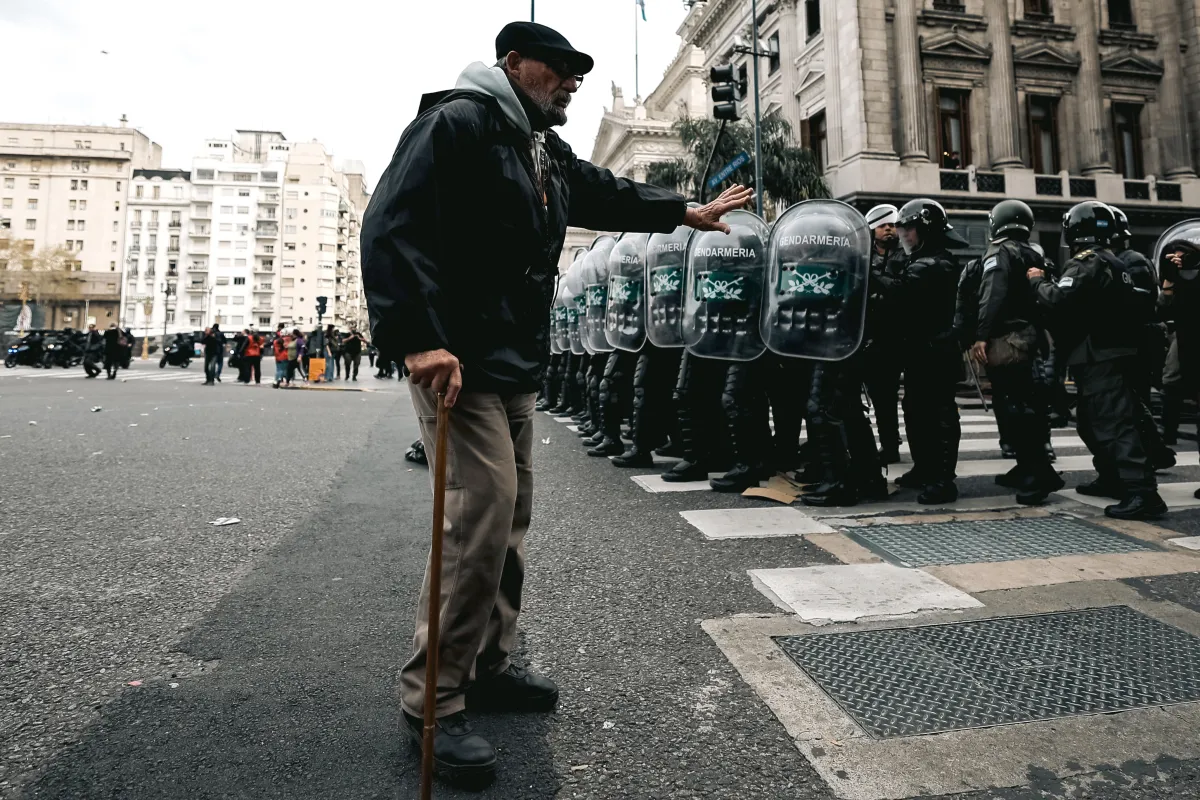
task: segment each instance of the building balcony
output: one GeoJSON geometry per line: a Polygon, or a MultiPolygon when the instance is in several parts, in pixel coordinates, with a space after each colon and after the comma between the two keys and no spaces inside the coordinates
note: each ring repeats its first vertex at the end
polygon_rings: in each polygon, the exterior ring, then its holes
{"type": "Polygon", "coordinates": [[[198,226],[189,231],[189,235],[193,237],[206,238],[211,237],[210,229],[206,226],[198,226]]]}
{"type": "Polygon", "coordinates": [[[198,207],[194,207],[189,215],[194,219],[202,219],[209,220],[212,218],[211,207],[204,209],[198,207]]]}
{"type": "Polygon", "coordinates": [[[279,236],[279,230],[277,226],[259,226],[255,231],[255,236],[261,238],[274,238],[279,236]]]}
{"type": "Polygon", "coordinates": [[[168,245],[167,252],[169,255],[172,254],[178,255],[180,251],[179,245],[168,245]]]}
{"type": "Polygon", "coordinates": [[[140,253],[141,249],[140,244],[130,244],[129,247],[129,253],[140,253]]]}
{"type": "Polygon", "coordinates": [[[177,229],[182,227],[181,221],[175,221],[173,220],[168,223],[169,228],[177,229]]]}
{"type": "Polygon", "coordinates": [[[206,273],[210,270],[207,264],[198,264],[194,263],[188,266],[188,272],[195,273],[206,273]]]}
{"type": "Polygon", "coordinates": [[[253,269],[257,273],[274,273],[274,265],[268,265],[256,264],[253,269]]]}
{"type": "Polygon", "coordinates": [[[275,310],[271,305],[254,305],[252,308],[251,313],[258,314],[274,314],[275,310]]]}
{"type": "Polygon", "coordinates": [[[275,192],[266,192],[261,195],[259,201],[258,201],[260,205],[277,205],[280,200],[279,194],[275,192]]]}
{"type": "Polygon", "coordinates": [[[273,295],[275,291],[273,287],[269,285],[261,285],[254,287],[253,292],[256,294],[266,294],[273,295]]]}
{"type": "Polygon", "coordinates": [[[197,284],[193,283],[186,286],[185,291],[192,293],[196,293],[203,294],[209,292],[209,287],[205,284],[197,284]]]}

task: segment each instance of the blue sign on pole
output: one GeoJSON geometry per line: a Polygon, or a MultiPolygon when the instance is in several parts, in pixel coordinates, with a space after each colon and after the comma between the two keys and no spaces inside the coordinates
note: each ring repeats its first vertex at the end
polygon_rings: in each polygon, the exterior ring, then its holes
{"type": "Polygon", "coordinates": [[[736,156],[733,160],[708,180],[707,185],[709,190],[715,189],[720,184],[724,181],[738,169],[751,161],[751,157],[747,153],[743,151],[736,156]]]}

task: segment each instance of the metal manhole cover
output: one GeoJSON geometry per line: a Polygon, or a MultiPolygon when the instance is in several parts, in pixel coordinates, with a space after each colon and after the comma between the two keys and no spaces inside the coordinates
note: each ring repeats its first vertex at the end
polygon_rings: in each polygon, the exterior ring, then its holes
{"type": "Polygon", "coordinates": [[[873,738],[882,739],[1200,701],[1200,639],[1122,605],[1082,611],[874,631],[775,637],[779,647],[873,738]]]}
{"type": "Polygon", "coordinates": [[[893,563],[911,567],[1005,561],[1071,555],[1155,551],[1155,546],[1104,527],[1068,517],[1051,516],[997,521],[959,521],[939,523],[872,526],[847,531],[851,537],[893,563]]]}

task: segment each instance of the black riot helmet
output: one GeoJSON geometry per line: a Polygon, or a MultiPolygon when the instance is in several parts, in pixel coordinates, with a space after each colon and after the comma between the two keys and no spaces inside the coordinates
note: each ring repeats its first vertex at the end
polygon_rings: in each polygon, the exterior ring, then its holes
{"type": "Polygon", "coordinates": [[[1031,208],[1023,201],[1012,199],[1007,199],[995,205],[989,214],[989,235],[991,240],[995,242],[1001,239],[1014,239],[1026,241],[1033,228],[1034,218],[1031,208]]]}
{"type": "Polygon", "coordinates": [[[968,242],[959,235],[948,222],[944,207],[936,201],[928,198],[917,198],[906,203],[898,213],[897,226],[903,228],[916,228],[920,233],[922,244],[939,239],[949,246],[968,246],[968,242]]]}
{"type": "Polygon", "coordinates": [[[1123,243],[1126,246],[1132,237],[1128,216],[1120,209],[1114,206],[1109,206],[1113,213],[1115,220],[1115,226],[1111,241],[1123,243]]]}
{"type": "Polygon", "coordinates": [[[1063,239],[1073,253],[1088,246],[1108,247],[1113,237],[1116,227],[1116,218],[1111,207],[1099,201],[1086,201],[1078,204],[1064,214],[1062,226],[1063,230],[1063,239]]]}

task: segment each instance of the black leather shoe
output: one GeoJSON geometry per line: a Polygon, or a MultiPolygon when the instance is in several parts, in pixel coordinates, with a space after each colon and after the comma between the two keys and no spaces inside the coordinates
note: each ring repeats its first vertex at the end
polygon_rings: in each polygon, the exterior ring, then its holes
{"type": "Polygon", "coordinates": [[[1052,413],[1049,418],[1050,427],[1054,429],[1064,428],[1068,427],[1071,421],[1071,418],[1069,414],[1052,413]]]}
{"type": "Polygon", "coordinates": [[[898,448],[890,448],[881,451],[881,459],[883,463],[888,465],[900,463],[901,459],[898,448]]]}
{"type": "Polygon", "coordinates": [[[1108,481],[1102,478],[1097,479],[1080,485],[1075,488],[1076,492],[1083,495],[1089,496],[1110,498],[1120,500],[1124,499],[1124,493],[1119,485],[1108,481]]]}
{"type": "Polygon", "coordinates": [[[858,503],[858,496],[853,487],[844,482],[822,483],[817,489],[801,496],[801,501],[804,505],[816,507],[834,507],[853,506],[858,503]]]}
{"type": "Polygon", "coordinates": [[[733,468],[720,477],[711,479],[709,483],[713,491],[724,493],[741,493],[747,489],[757,487],[761,479],[762,469],[743,464],[736,464],[733,468]]]}
{"type": "MultiPolygon", "coordinates": [[[[464,711],[437,719],[433,742],[433,760],[436,774],[450,782],[469,788],[481,789],[493,782],[495,776],[496,752],[493,746],[481,736],[473,732],[473,727],[464,711]]],[[[406,730],[415,747],[420,751],[423,743],[423,720],[404,712],[406,730]]]]}
{"type": "Polygon", "coordinates": [[[624,452],[624,446],[620,441],[614,440],[608,437],[602,437],[601,441],[593,447],[587,451],[587,455],[593,457],[605,457],[619,455],[624,452]]]}
{"type": "Polygon", "coordinates": [[[795,482],[804,485],[820,484],[826,482],[826,474],[824,468],[819,464],[815,462],[809,462],[795,476],[795,482]]]}
{"type": "Polygon", "coordinates": [[[1001,456],[1005,459],[1015,459],[1017,456],[1015,449],[1006,443],[1001,443],[1001,456]]]}
{"type": "Polygon", "coordinates": [[[602,431],[597,431],[592,435],[581,440],[585,447],[593,448],[599,446],[606,438],[602,431]]]}
{"type": "Polygon", "coordinates": [[[1169,509],[1158,493],[1154,491],[1132,493],[1123,502],[1105,508],[1105,515],[1111,518],[1127,520],[1135,520],[1158,519],[1164,516],[1169,509]]]}
{"type": "Polygon", "coordinates": [[[1045,474],[1038,477],[1031,476],[1022,482],[1016,492],[1015,498],[1018,503],[1024,505],[1038,505],[1044,503],[1052,493],[1060,490],[1066,485],[1060,474],[1052,470],[1048,470],[1045,474]]]}
{"type": "Polygon", "coordinates": [[[861,483],[857,487],[857,492],[859,503],[869,503],[882,502],[887,500],[889,496],[887,481],[881,477],[861,483]]]}
{"type": "Polygon", "coordinates": [[[466,701],[469,708],[476,710],[515,712],[553,712],[558,700],[558,687],[550,679],[511,664],[506,670],[496,675],[476,681],[466,692],[466,701]]]}
{"type": "Polygon", "coordinates": [[[1052,463],[1056,461],[1057,457],[1056,453],[1048,441],[1045,445],[1045,450],[1048,460],[1052,463]]]}
{"type": "Polygon", "coordinates": [[[917,502],[924,505],[937,505],[955,502],[958,497],[958,491],[956,485],[951,480],[927,485],[917,497],[917,502]]]}
{"type": "Polygon", "coordinates": [[[994,482],[1001,487],[1012,489],[1016,489],[1022,486],[1026,481],[1026,474],[1020,465],[1014,467],[1004,474],[995,476],[994,482]]]}
{"type": "Polygon", "coordinates": [[[542,412],[546,411],[551,407],[548,401],[543,399],[538,401],[535,405],[534,410],[537,412],[542,412]]]}
{"type": "Polygon", "coordinates": [[[895,484],[903,488],[924,488],[924,480],[916,469],[913,469],[897,477],[894,481],[895,484]]]}
{"type": "Polygon", "coordinates": [[[617,467],[624,468],[652,468],[654,464],[653,456],[634,445],[622,454],[612,459],[612,464],[617,467]]]}
{"type": "Polygon", "coordinates": [[[708,478],[708,472],[706,466],[692,463],[685,460],[679,462],[661,476],[665,482],[673,483],[701,481],[708,478]]]}

